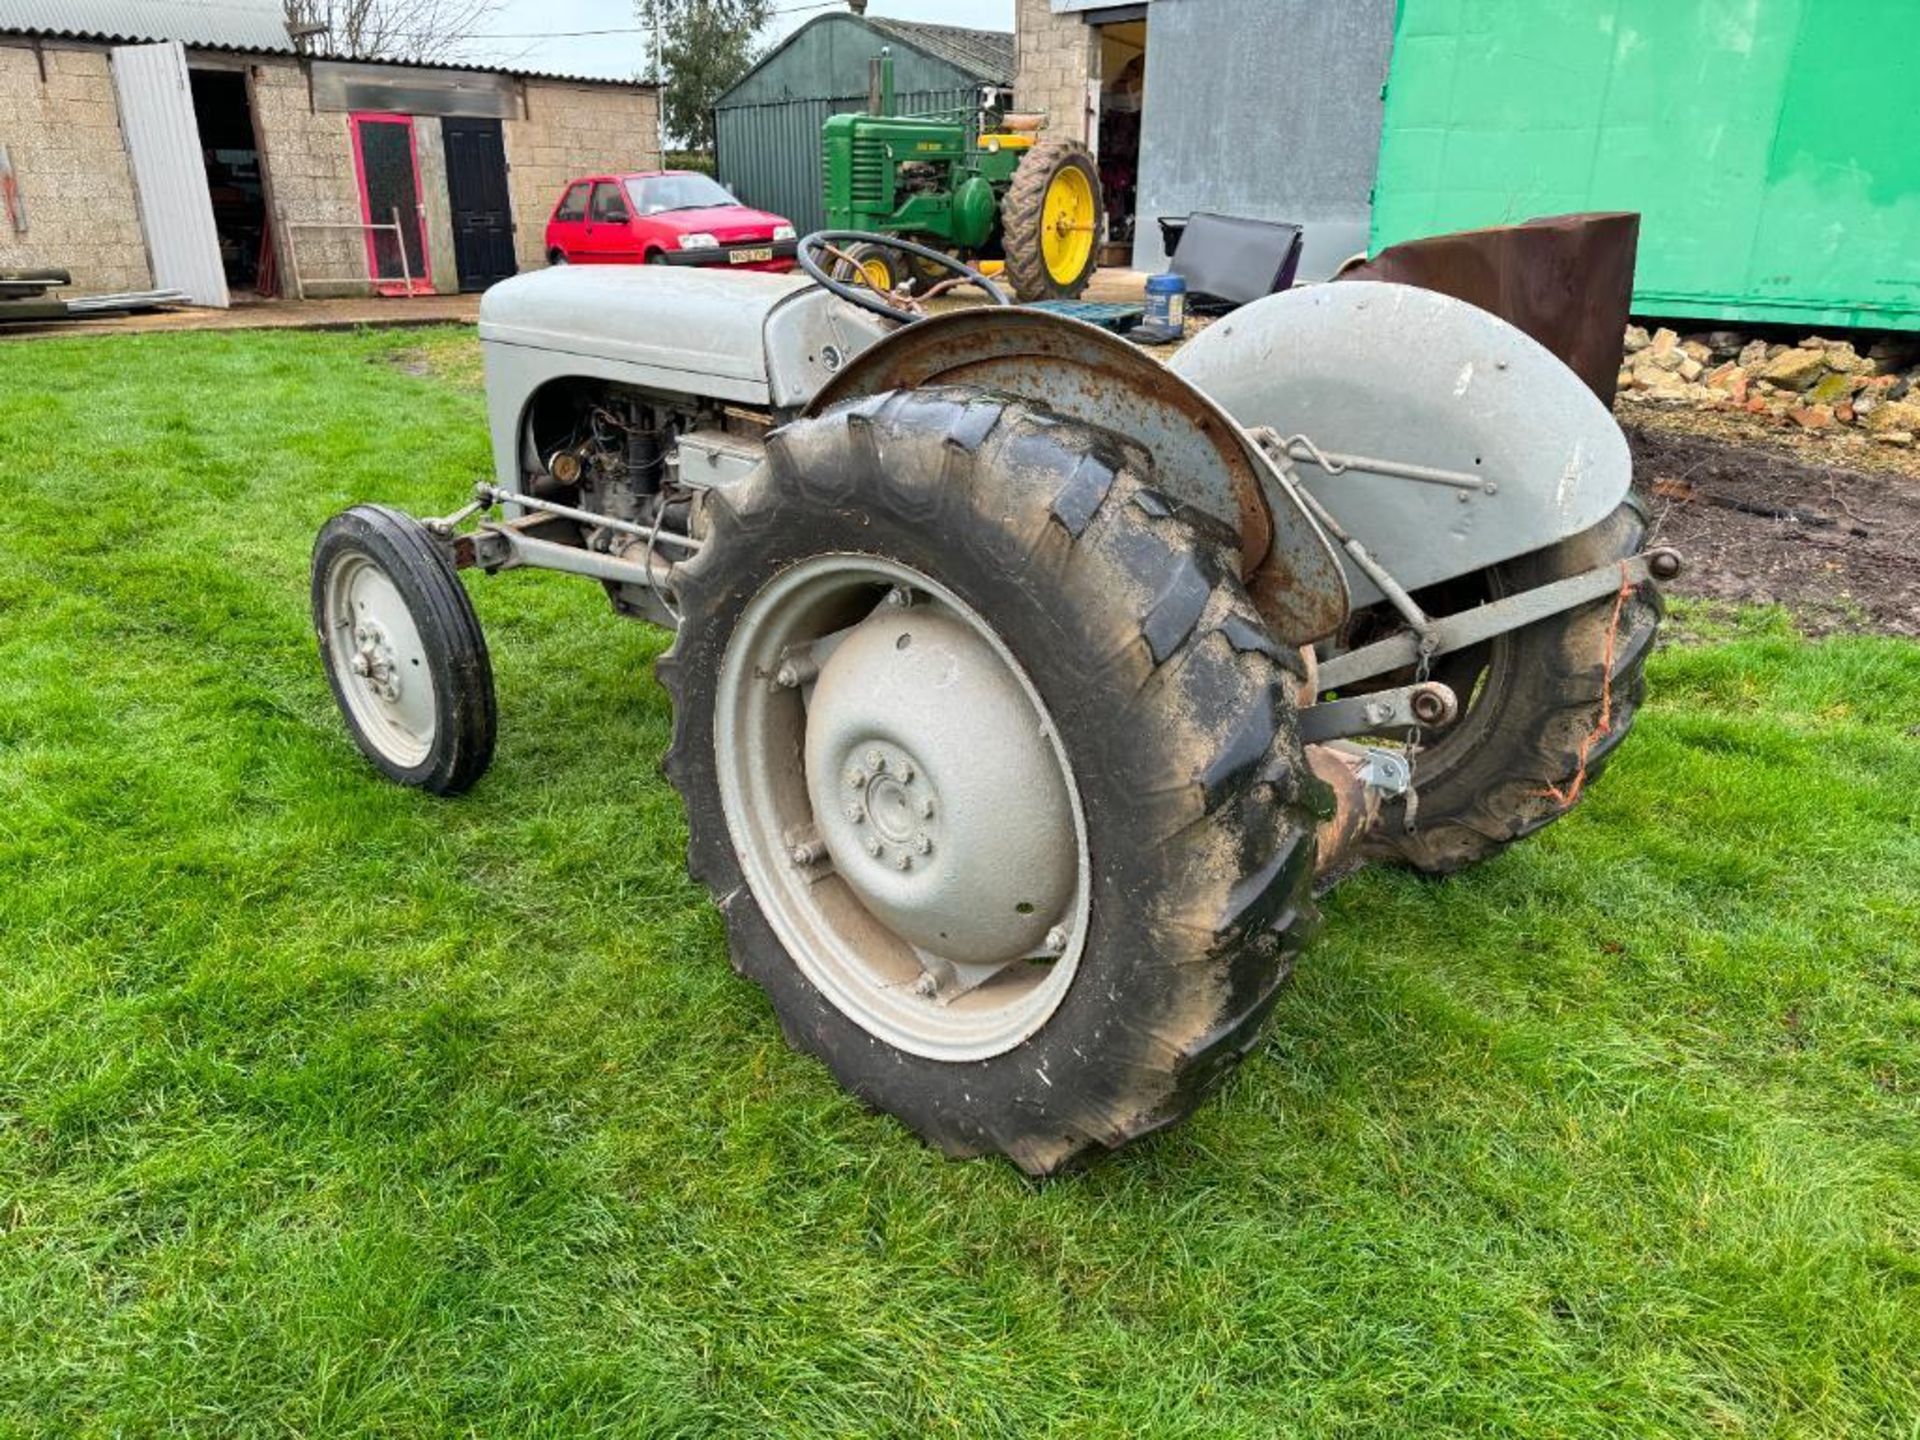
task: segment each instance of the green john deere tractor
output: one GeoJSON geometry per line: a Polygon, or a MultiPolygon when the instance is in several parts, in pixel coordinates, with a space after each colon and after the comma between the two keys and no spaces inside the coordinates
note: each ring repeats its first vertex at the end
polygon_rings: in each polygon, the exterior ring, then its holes
{"type": "MultiPolygon", "coordinates": [[[[831,116],[822,128],[829,230],[894,234],[972,261],[1000,259],[1017,298],[1023,301],[1078,297],[1096,268],[1103,216],[1099,176],[1091,152],[1077,141],[1009,131],[975,135],[974,117],[957,111],[931,115],[895,115],[891,54],[884,51],[873,61],[870,111],[831,116]]],[[[883,293],[948,273],[900,251],[868,243],[847,254],[845,269],[883,293]]]]}

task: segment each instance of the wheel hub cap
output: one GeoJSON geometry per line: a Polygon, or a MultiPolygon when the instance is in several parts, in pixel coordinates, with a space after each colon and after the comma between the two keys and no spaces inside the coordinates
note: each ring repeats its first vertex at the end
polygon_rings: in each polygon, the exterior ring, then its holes
{"type": "Polygon", "coordinates": [[[925,573],[871,554],[827,553],[785,567],[745,607],[721,657],[715,699],[714,757],[721,802],[744,881],[793,965],[833,1006],[872,1036],[907,1053],[944,1061],[975,1061],[1008,1052],[1048,1022],[1074,985],[1090,932],[1091,874],[1086,822],[1067,751],[1041,695],[1005,642],[980,613],[925,573]]]}
{"type": "Polygon", "coordinates": [[[822,668],[808,713],[805,750],[809,789],[822,838],[839,874],[867,908],[918,949],[946,960],[975,965],[1005,963],[1040,950],[1072,899],[1075,875],[1072,813],[1055,754],[1020,683],[981,634],[940,610],[885,607],[854,629],[822,668]]]}
{"type": "Polygon", "coordinates": [[[392,646],[383,627],[376,621],[355,627],[355,651],[350,662],[351,671],[361,679],[368,692],[390,704],[396,704],[401,700],[402,686],[401,675],[392,646]]]}
{"type": "Polygon", "coordinates": [[[434,687],[419,630],[393,580],[366,556],[348,554],[327,575],[328,650],[346,702],[363,733],[397,763],[418,764],[429,753],[437,725],[434,687]]]}
{"type": "Polygon", "coordinates": [[[843,774],[841,783],[846,799],[841,809],[853,826],[867,825],[872,829],[863,842],[868,854],[901,870],[911,869],[914,859],[932,854],[938,807],[937,792],[922,766],[898,746],[874,745],[843,774]]]}

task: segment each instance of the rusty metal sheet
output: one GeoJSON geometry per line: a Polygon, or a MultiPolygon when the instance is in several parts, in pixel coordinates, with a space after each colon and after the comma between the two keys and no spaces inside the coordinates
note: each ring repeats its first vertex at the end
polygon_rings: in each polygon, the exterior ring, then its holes
{"type": "Polygon", "coordinates": [[[1295,645],[1326,635],[1344,620],[1349,602],[1342,567],[1325,537],[1289,494],[1263,483],[1268,464],[1228,413],[1199,390],[1130,344],[1092,325],[1033,310],[999,307],[951,312],[905,327],[859,355],[815,396],[807,412],[814,415],[841,401],[895,389],[952,384],[993,390],[1029,399],[1060,415],[1113,431],[1147,450],[1154,460],[1157,488],[1233,527],[1241,539],[1241,572],[1258,609],[1279,638],[1295,645]],[[1276,518],[1269,508],[1269,495],[1286,510],[1276,518]]]}
{"type": "Polygon", "coordinates": [[[1629,319],[1640,216],[1629,212],[1597,212],[1538,218],[1521,224],[1460,232],[1402,242],[1335,277],[1343,281],[1388,281],[1436,291],[1466,301],[1507,321],[1540,343],[1576,373],[1609,409],[1614,401],[1625,327],[1629,319]]]}

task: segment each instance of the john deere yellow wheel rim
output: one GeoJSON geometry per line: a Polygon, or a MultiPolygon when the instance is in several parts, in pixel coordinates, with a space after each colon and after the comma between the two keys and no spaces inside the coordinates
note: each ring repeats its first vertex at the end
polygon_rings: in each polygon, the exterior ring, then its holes
{"type": "Polygon", "coordinates": [[[883,294],[889,292],[894,288],[893,276],[887,261],[878,257],[870,257],[863,260],[860,267],[863,276],[868,287],[883,294]]]}
{"type": "Polygon", "coordinates": [[[1088,176],[1078,165],[1064,164],[1050,180],[1042,206],[1041,240],[1044,262],[1050,278],[1057,284],[1071,284],[1085,272],[1095,241],[1096,202],[1088,176]]]}

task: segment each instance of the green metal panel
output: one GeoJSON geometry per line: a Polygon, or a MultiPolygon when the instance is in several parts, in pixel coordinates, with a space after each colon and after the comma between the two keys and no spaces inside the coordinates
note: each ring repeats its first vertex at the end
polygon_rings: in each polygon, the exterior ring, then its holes
{"type": "Polygon", "coordinates": [[[893,51],[896,92],[934,91],[979,85],[980,77],[915,49],[898,39],[880,33],[850,13],[821,16],[798,29],[715,102],[718,109],[792,99],[808,100],[866,92],[869,60],[885,45],[893,51]]]}
{"type": "Polygon", "coordinates": [[[975,107],[981,79],[958,67],[918,51],[849,14],[821,16],[801,27],[715,103],[716,176],[745,202],[790,218],[802,233],[824,227],[822,127],[828,116],[866,109],[869,61],[886,45],[893,54],[897,111],[904,114],[975,107]]]}
{"type": "MultiPolygon", "coordinates": [[[[789,218],[802,234],[827,226],[822,161],[822,127],[829,116],[865,110],[866,94],[862,92],[821,99],[797,99],[750,106],[733,106],[715,111],[716,175],[744,202],[789,218]]],[[[895,103],[904,113],[915,113],[966,108],[977,100],[977,89],[969,85],[961,89],[897,94],[895,103]]]]}
{"type": "Polygon", "coordinates": [[[1920,4],[1913,0],[1400,0],[1373,211],[1373,248],[1424,235],[1579,210],[1633,209],[1643,214],[1634,306],[1641,313],[1811,325],[1920,328],[1920,152],[1909,123],[1920,101],[1920,4]]]}

